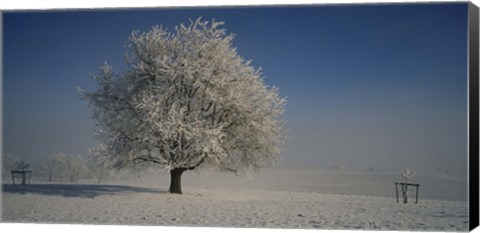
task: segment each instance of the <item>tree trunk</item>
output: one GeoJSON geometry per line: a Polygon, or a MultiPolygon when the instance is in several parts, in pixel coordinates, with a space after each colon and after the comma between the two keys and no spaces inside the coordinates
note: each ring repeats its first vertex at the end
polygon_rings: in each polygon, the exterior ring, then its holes
{"type": "Polygon", "coordinates": [[[182,194],[181,183],[181,177],[182,173],[187,169],[184,168],[176,168],[172,170],[170,170],[171,180],[169,191],[171,193],[173,193],[182,194]]]}
{"type": "Polygon", "coordinates": [[[52,180],[52,175],[49,175],[48,181],[51,182],[52,180]]]}
{"type": "Polygon", "coordinates": [[[24,171],[22,174],[22,184],[21,182],[22,185],[26,185],[26,174],[24,171]]]}

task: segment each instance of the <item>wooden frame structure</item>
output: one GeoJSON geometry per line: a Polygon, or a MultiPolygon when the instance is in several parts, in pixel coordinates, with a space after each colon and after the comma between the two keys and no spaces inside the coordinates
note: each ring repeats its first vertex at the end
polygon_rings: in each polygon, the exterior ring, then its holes
{"type": "Polygon", "coordinates": [[[30,183],[31,179],[31,177],[32,171],[18,170],[11,170],[11,173],[13,185],[15,185],[15,178],[21,178],[21,185],[26,185],[27,183],[27,173],[28,175],[28,184],[30,183]]]}
{"type": "Polygon", "coordinates": [[[399,182],[401,183],[396,182],[395,184],[396,196],[397,203],[399,203],[398,186],[400,185],[402,190],[403,202],[404,203],[408,203],[408,187],[410,186],[414,186],[416,189],[416,198],[415,203],[418,204],[418,196],[419,188],[420,184],[404,183],[399,182]]]}

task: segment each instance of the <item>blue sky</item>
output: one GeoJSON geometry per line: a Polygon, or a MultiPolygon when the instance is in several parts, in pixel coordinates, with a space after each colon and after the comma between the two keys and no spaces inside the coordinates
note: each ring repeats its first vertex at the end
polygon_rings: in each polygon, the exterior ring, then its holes
{"type": "Polygon", "coordinates": [[[340,164],[355,169],[397,170],[407,167],[420,171],[448,170],[466,172],[467,158],[467,3],[451,4],[397,4],[377,5],[270,7],[161,9],[92,11],[8,12],[3,15],[3,153],[26,158],[31,161],[56,152],[87,154],[87,150],[97,144],[92,134],[94,125],[87,103],[80,100],[75,87],[94,89],[96,84],[89,78],[106,60],[118,71],[124,69],[123,56],[126,51],[124,46],[132,30],[144,31],[156,24],[172,29],[178,24],[200,17],[225,21],[225,29],[237,35],[234,44],[241,56],[253,60],[254,67],[262,67],[266,82],[279,87],[281,95],[289,97],[285,117],[288,122],[289,136],[284,155],[286,164],[326,168],[340,164]]]}

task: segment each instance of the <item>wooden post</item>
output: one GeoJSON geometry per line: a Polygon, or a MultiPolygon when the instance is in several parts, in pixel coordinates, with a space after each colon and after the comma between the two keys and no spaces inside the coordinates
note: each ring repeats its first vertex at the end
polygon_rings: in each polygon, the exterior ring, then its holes
{"type": "Polygon", "coordinates": [[[398,183],[395,183],[396,197],[397,203],[399,203],[398,188],[398,183]]]}
{"type": "Polygon", "coordinates": [[[419,186],[420,186],[419,184],[405,183],[399,183],[395,182],[395,186],[396,196],[397,203],[399,203],[398,186],[399,184],[401,187],[402,195],[403,199],[403,203],[408,203],[408,186],[413,186],[416,188],[415,193],[416,191],[415,198],[415,203],[418,204],[418,200],[419,186]]]}
{"type": "Polygon", "coordinates": [[[416,204],[418,204],[418,193],[419,185],[417,185],[416,188],[416,204]]]}
{"type": "Polygon", "coordinates": [[[30,170],[29,174],[28,183],[29,185],[31,183],[31,179],[32,173],[30,170]]]}
{"type": "Polygon", "coordinates": [[[31,180],[32,171],[24,171],[26,170],[19,171],[15,170],[11,170],[11,173],[13,185],[17,185],[15,183],[15,178],[20,178],[21,180],[21,185],[25,185],[30,184],[31,180]],[[28,180],[27,177],[27,172],[28,174],[28,180]]]}
{"type": "Polygon", "coordinates": [[[26,185],[26,174],[24,170],[21,174],[22,175],[21,179],[22,177],[22,182],[21,183],[22,185],[26,185]]]}
{"type": "Polygon", "coordinates": [[[14,173],[15,172],[11,171],[12,181],[13,185],[15,185],[14,173]]]}

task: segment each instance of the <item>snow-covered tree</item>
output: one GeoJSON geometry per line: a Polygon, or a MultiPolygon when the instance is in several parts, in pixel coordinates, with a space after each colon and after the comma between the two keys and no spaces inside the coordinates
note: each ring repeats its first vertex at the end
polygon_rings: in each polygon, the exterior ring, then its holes
{"type": "Polygon", "coordinates": [[[401,170],[401,175],[404,179],[404,182],[407,183],[408,183],[411,178],[413,178],[414,174],[414,172],[410,171],[408,168],[404,170],[401,170]]]}
{"type": "Polygon", "coordinates": [[[20,170],[24,171],[26,169],[32,166],[24,160],[20,160],[20,161],[17,166],[17,169],[20,170]]]}
{"type": "Polygon", "coordinates": [[[3,156],[2,157],[2,178],[4,181],[6,177],[10,175],[10,171],[12,170],[16,170],[20,161],[21,160],[17,157],[10,155],[5,155],[3,156]]]}
{"type": "Polygon", "coordinates": [[[66,170],[66,156],[64,153],[61,152],[50,155],[41,161],[38,166],[38,172],[42,173],[47,176],[48,176],[48,181],[52,181],[52,179],[63,176],[66,170]]]}
{"type": "Polygon", "coordinates": [[[92,114],[98,125],[98,136],[101,144],[90,152],[115,168],[125,168],[141,164],[145,166],[157,166],[167,169],[171,176],[170,193],[181,193],[180,177],[185,170],[207,169],[233,172],[237,174],[246,174],[278,161],[285,133],[281,117],[286,99],[279,96],[278,88],[266,86],[259,70],[252,67],[250,62],[243,59],[232,45],[234,36],[221,27],[224,23],[214,21],[208,22],[199,19],[187,25],[176,26],[174,32],[169,32],[158,25],[145,33],[133,32],[128,43],[127,61],[128,69],[117,74],[107,63],[94,78],[99,85],[96,91],[79,90],[88,101],[92,109],[92,114]]]}
{"type": "Polygon", "coordinates": [[[112,170],[106,167],[102,164],[97,161],[95,157],[94,158],[89,160],[87,164],[89,172],[89,176],[96,179],[98,183],[100,183],[105,179],[106,179],[112,174],[112,170]]]}
{"type": "MultiPolygon", "coordinates": [[[[24,185],[27,183],[27,177],[25,171],[25,169],[29,168],[32,166],[24,159],[11,156],[4,156],[3,161],[5,164],[1,165],[3,166],[2,173],[3,179],[5,179],[7,172],[9,172],[14,171],[19,172],[23,171],[24,172],[19,174],[21,174],[21,184],[24,185]]],[[[19,177],[17,176],[15,175],[15,177],[19,177]]],[[[14,174],[11,175],[14,176],[14,174]]]]}
{"type": "MultiPolygon", "coordinates": [[[[410,179],[413,178],[413,177],[415,173],[411,171],[408,168],[404,170],[401,170],[401,175],[404,179],[404,183],[406,183],[408,184],[410,179]]],[[[402,185],[402,193],[404,201],[404,203],[407,203],[408,201],[408,196],[409,192],[408,185],[402,185]]]]}
{"type": "Polygon", "coordinates": [[[79,155],[67,155],[66,158],[66,167],[65,174],[67,178],[70,182],[77,182],[80,177],[85,176],[87,175],[89,171],[88,169],[86,160],[81,156],[79,155]]]}

